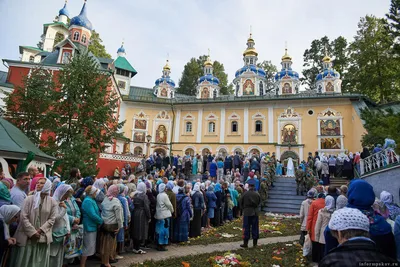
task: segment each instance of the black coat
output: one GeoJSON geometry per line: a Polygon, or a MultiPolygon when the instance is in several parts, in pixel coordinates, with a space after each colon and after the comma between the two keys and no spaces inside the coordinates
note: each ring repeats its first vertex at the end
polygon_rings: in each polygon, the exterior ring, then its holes
{"type": "Polygon", "coordinates": [[[321,261],[318,266],[321,267],[359,267],[361,262],[375,262],[394,263],[398,262],[396,260],[389,257],[378,251],[373,241],[371,240],[358,238],[356,239],[347,241],[340,245],[336,248],[330,251],[321,261]]]}

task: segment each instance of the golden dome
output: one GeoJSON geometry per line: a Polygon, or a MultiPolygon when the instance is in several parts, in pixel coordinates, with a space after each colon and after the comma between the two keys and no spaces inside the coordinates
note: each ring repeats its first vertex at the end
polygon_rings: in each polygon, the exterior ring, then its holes
{"type": "Polygon", "coordinates": [[[258,56],[258,53],[255,48],[248,48],[244,51],[243,56],[258,56]]]}
{"type": "Polygon", "coordinates": [[[166,64],[163,68],[163,70],[171,70],[170,66],[169,65],[169,59],[168,61],[167,59],[166,64]]]}
{"type": "Polygon", "coordinates": [[[327,56],[329,55],[324,55],[326,56],[321,60],[324,62],[331,62],[331,57],[327,56]]]}
{"type": "Polygon", "coordinates": [[[247,41],[247,42],[251,42],[254,43],[254,39],[252,37],[252,33],[250,33],[250,35],[247,41]]]}
{"type": "Polygon", "coordinates": [[[292,59],[292,57],[288,54],[287,49],[286,47],[285,52],[285,53],[282,57],[282,61],[289,61],[287,60],[291,61],[292,59]]]}
{"type": "Polygon", "coordinates": [[[206,62],[205,60],[204,66],[213,66],[213,62],[211,61],[210,56],[208,56],[206,62]]]}

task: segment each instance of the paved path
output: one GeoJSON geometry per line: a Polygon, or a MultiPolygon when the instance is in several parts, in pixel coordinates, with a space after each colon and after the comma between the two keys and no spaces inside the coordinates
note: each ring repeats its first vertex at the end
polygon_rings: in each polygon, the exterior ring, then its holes
{"type": "MultiPolygon", "coordinates": [[[[167,252],[161,252],[154,250],[147,250],[147,254],[139,255],[131,253],[125,253],[121,255],[125,257],[117,263],[111,265],[119,267],[129,267],[133,263],[141,263],[145,261],[151,259],[155,261],[162,260],[169,258],[175,258],[184,256],[188,255],[192,255],[210,253],[217,251],[226,251],[240,249],[240,244],[242,244],[242,241],[235,242],[229,242],[206,245],[181,246],[177,245],[170,245],[167,252]]],[[[258,245],[277,243],[280,242],[288,242],[295,241],[299,239],[298,235],[294,236],[288,236],[274,237],[259,239],[258,245]]],[[[87,267],[96,267],[100,266],[100,261],[87,261],[87,267]]],[[[252,242],[250,239],[249,245],[251,248],[252,242]]]]}

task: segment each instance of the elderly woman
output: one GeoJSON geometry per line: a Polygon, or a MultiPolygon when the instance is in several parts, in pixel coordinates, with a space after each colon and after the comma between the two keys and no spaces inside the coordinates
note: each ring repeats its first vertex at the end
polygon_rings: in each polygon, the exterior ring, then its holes
{"type": "Polygon", "coordinates": [[[396,218],[400,213],[400,208],[393,200],[393,195],[386,191],[382,191],[380,195],[380,199],[384,204],[387,208],[389,212],[389,218],[394,221],[396,220],[396,218]]]}
{"type": "Polygon", "coordinates": [[[101,204],[103,201],[106,195],[107,189],[106,180],[103,178],[99,178],[98,180],[97,178],[93,185],[93,187],[97,188],[98,190],[96,194],[96,195],[95,199],[98,206],[101,210],[101,204]]]}
{"type": "Polygon", "coordinates": [[[315,226],[315,239],[318,243],[319,254],[319,258],[318,263],[323,257],[324,256],[325,244],[324,232],[329,222],[333,212],[335,211],[335,201],[333,197],[328,195],[325,199],[325,206],[324,208],[319,210],[318,213],[317,220],[315,226]]]}
{"type": "Polygon", "coordinates": [[[176,217],[176,195],[172,190],[174,186],[174,182],[172,181],[168,181],[168,182],[166,185],[166,190],[165,190],[173,207],[172,218],[171,220],[170,218],[170,223],[169,232],[170,240],[173,241],[173,239],[174,221],[176,217]]]}
{"type": "Polygon", "coordinates": [[[126,186],[122,184],[118,184],[119,193],[117,197],[121,204],[123,212],[123,226],[119,231],[117,237],[117,250],[118,256],[117,254],[116,259],[122,259],[123,257],[119,255],[121,254],[124,246],[125,232],[125,228],[127,231],[130,219],[130,213],[127,199],[125,196],[127,192],[128,191],[126,186]]]}
{"type": "Polygon", "coordinates": [[[205,206],[205,202],[203,194],[200,190],[200,183],[196,183],[193,188],[192,193],[191,191],[191,196],[193,207],[193,219],[190,224],[190,237],[197,237],[201,235],[201,224],[202,216],[206,207],[205,206]]]}
{"type": "Polygon", "coordinates": [[[137,189],[133,198],[133,203],[134,207],[132,223],[130,227],[130,232],[133,239],[133,245],[134,247],[133,252],[137,254],[145,254],[146,252],[140,249],[141,243],[145,241],[148,237],[149,223],[151,219],[150,207],[150,203],[148,198],[146,194],[147,189],[146,188],[146,183],[141,182],[137,185],[137,189]]]}
{"type": "Polygon", "coordinates": [[[185,189],[182,187],[180,188],[179,188],[177,196],[176,195],[177,201],[177,215],[175,228],[174,235],[174,240],[177,242],[187,242],[188,240],[189,226],[190,219],[193,215],[192,213],[190,199],[185,193],[185,189]]]}
{"type": "Polygon", "coordinates": [[[51,181],[45,178],[40,178],[37,182],[35,191],[33,195],[28,196],[25,200],[21,211],[20,222],[14,236],[17,241],[17,248],[12,260],[12,266],[25,267],[50,267],[49,263],[50,245],[53,241],[52,235],[53,227],[57,214],[57,210],[58,204],[56,200],[50,197],[51,181]]]}
{"type": "Polygon", "coordinates": [[[20,208],[15,205],[5,205],[0,208],[0,266],[8,266],[8,251],[10,247],[16,245],[16,239],[11,237],[12,235],[9,228],[10,224],[18,221],[20,214],[20,208]]]}
{"type": "Polygon", "coordinates": [[[57,213],[56,218],[53,227],[53,241],[50,245],[50,266],[62,266],[64,259],[64,244],[65,238],[70,232],[70,225],[65,202],[73,193],[73,190],[71,186],[63,183],[57,187],[52,198],[58,202],[57,213]]]}
{"type": "Polygon", "coordinates": [[[157,196],[156,212],[155,216],[156,222],[156,232],[157,250],[162,251],[166,251],[168,250],[164,247],[168,244],[169,238],[170,217],[172,216],[173,208],[172,204],[168,196],[165,191],[167,186],[163,183],[159,185],[158,190],[159,194],[157,196]]]}
{"type": "Polygon", "coordinates": [[[120,202],[117,197],[119,193],[119,189],[117,185],[111,185],[108,190],[107,194],[102,203],[102,211],[101,215],[104,222],[103,227],[101,234],[100,241],[100,250],[102,266],[107,267],[111,267],[110,262],[109,264],[110,259],[115,258],[116,250],[116,236],[118,232],[123,226],[123,209],[120,202]]]}
{"type": "Polygon", "coordinates": [[[11,202],[11,197],[10,192],[7,186],[2,182],[0,182],[0,207],[4,205],[9,205],[11,202]]]}
{"type": "Polygon", "coordinates": [[[98,191],[97,187],[92,186],[88,186],[85,190],[86,196],[82,204],[83,222],[84,231],[83,240],[82,256],[81,258],[80,267],[85,267],[86,261],[88,256],[91,256],[95,254],[96,247],[97,231],[98,226],[102,225],[103,223],[99,209],[95,200],[96,195],[98,191]]]}

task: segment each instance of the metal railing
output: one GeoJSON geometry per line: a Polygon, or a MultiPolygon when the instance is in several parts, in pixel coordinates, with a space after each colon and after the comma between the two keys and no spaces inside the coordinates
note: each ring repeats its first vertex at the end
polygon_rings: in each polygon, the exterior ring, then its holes
{"type": "Polygon", "coordinates": [[[393,149],[389,148],[387,149],[382,150],[379,152],[371,155],[365,158],[360,160],[360,172],[361,176],[387,167],[394,164],[399,163],[400,157],[393,149]]]}
{"type": "Polygon", "coordinates": [[[99,158],[104,159],[114,160],[130,162],[141,162],[142,158],[138,156],[131,155],[125,154],[118,154],[104,153],[100,153],[99,156],[99,158]]]}

